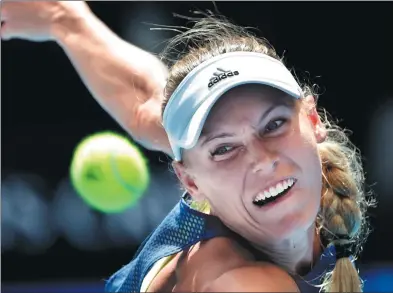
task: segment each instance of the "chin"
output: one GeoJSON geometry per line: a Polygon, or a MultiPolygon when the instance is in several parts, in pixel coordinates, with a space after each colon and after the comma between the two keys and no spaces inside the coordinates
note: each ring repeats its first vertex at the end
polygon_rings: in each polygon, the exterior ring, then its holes
{"type": "Polygon", "coordinates": [[[249,206],[249,211],[258,224],[266,231],[276,239],[283,239],[291,237],[291,235],[303,233],[311,228],[315,223],[320,204],[320,197],[310,196],[315,194],[308,189],[296,188],[279,200],[263,207],[254,205],[249,206]]]}
{"type": "Polygon", "coordinates": [[[275,219],[271,219],[268,221],[264,221],[260,221],[261,225],[268,226],[269,233],[274,240],[282,240],[290,238],[294,235],[298,235],[303,233],[310,229],[314,225],[316,218],[316,212],[313,210],[308,210],[304,208],[296,212],[287,213],[278,217],[275,219]]]}

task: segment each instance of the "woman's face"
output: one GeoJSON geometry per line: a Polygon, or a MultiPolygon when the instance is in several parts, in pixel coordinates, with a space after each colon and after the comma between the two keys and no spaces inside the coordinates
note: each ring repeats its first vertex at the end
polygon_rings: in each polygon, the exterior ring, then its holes
{"type": "Polygon", "coordinates": [[[320,204],[322,181],[321,161],[318,153],[317,144],[323,140],[325,131],[316,111],[312,97],[307,97],[303,101],[297,100],[274,88],[258,85],[244,85],[231,90],[221,97],[209,114],[196,147],[183,151],[183,163],[174,163],[175,171],[191,195],[197,200],[206,199],[210,204],[213,214],[217,216],[234,231],[252,241],[277,241],[289,238],[300,229],[307,230],[315,221],[320,204]]]}

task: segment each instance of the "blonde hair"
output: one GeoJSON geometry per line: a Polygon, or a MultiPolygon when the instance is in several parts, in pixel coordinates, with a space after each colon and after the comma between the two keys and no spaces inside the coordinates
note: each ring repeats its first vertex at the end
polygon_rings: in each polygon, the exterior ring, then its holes
{"type": "MultiPolygon", "coordinates": [[[[327,138],[325,142],[319,144],[319,152],[322,160],[323,184],[320,211],[316,221],[323,243],[334,244],[345,238],[354,244],[352,257],[356,259],[369,232],[365,211],[373,202],[367,199],[364,187],[364,175],[359,152],[349,140],[345,132],[327,119],[326,112],[321,117],[327,129],[327,138]]],[[[246,29],[233,24],[221,16],[213,16],[212,13],[206,13],[203,18],[195,19],[188,18],[195,25],[190,29],[186,29],[170,40],[168,45],[162,56],[165,62],[169,63],[170,71],[165,90],[165,99],[162,106],[163,111],[169,99],[176,88],[189,72],[203,62],[214,56],[228,52],[241,51],[260,52],[282,61],[275,50],[266,39],[257,37],[246,29]]],[[[350,258],[346,257],[337,260],[333,271],[327,274],[322,285],[324,292],[361,292],[362,284],[357,271],[350,258]]],[[[193,203],[194,207],[205,212],[209,210],[208,203],[193,203]]],[[[304,85],[304,95],[315,95],[311,87],[304,85]]]]}

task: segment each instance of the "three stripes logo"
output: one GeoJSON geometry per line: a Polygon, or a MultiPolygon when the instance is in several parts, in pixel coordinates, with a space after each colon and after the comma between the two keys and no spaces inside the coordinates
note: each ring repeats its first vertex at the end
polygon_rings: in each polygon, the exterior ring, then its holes
{"type": "Polygon", "coordinates": [[[238,73],[240,72],[236,71],[225,70],[221,68],[217,68],[217,72],[213,73],[214,77],[210,78],[208,86],[209,89],[222,80],[226,78],[229,78],[240,74],[238,73]]]}

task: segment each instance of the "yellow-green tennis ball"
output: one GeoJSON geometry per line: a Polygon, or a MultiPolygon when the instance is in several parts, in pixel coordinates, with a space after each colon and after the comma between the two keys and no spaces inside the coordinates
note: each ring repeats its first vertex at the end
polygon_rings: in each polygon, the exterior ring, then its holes
{"type": "Polygon", "coordinates": [[[70,170],[72,183],[77,192],[85,201],[90,206],[100,211],[107,213],[121,212],[135,204],[145,192],[149,182],[149,175],[146,160],[136,146],[122,136],[109,132],[105,132],[92,135],[83,140],[76,148],[73,156],[70,170]]]}

